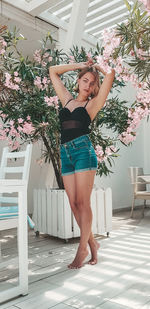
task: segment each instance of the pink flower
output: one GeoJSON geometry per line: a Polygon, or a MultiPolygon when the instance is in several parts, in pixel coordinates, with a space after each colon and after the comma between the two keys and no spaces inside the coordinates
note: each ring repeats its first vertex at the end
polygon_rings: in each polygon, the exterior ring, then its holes
{"type": "Polygon", "coordinates": [[[74,56],[70,55],[69,56],[69,60],[70,58],[69,63],[74,63],[75,61],[74,56]]]}
{"type": "Polygon", "coordinates": [[[41,63],[43,67],[45,67],[47,63],[43,61],[41,63]]]}
{"type": "Polygon", "coordinates": [[[14,73],[14,76],[18,77],[16,76],[18,76],[18,72],[16,70],[14,73]]]}
{"type": "Polygon", "coordinates": [[[6,114],[2,113],[0,115],[1,118],[5,119],[7,116],[6,114]]]}
{"type": "Polygon", "coordinates": [[[38,164],[42,167],[44,162],[44,158],[39,158],[41,159],[37,159],[36,162],[38,164]]]}
{"type": "Polygon", "coordinates": [[[34,53],[33,57],[35,58],[33,59],[39,63],[41,63],[41,53],[40,55],[41,51],[42,50],[36,50],[34,53]]]}
{"type": "Polygon", "coordinates": [[[23,119],[22,118],[18,118],[18,123],[23,123],[23,119]]]}
{"type": "Polygon", "coordinates": [[[19,142],[18,141],[14,141],[12,145],[11,144],[12,150],[15,150],[19,148],[20,146],[19,142]]]}
{"type": "Polygon", "coordinates": [[[45,58],[49,57],[49,53],[47,51],[43,56],[43,58],[45,58]]]}
{"type": "Polygon", "coordinates": [[[44,77],[42,81],[42,82],[44,85],[47,84],[48,79],[46,78],[48,77],[44,77]]]}
{"type": "Polygon", "coordinates": [[[20,83],[21,82],[21,78],[17,77],[15,77],[14,80],[16,83],[20,83]]]}
{"type": "Polygon", "coordinates": [[[22,129],[23,133],[28,134],[29,134],[29,135],[33,133],[34,129],[34,126],[33,128],[32,123],[24,122],[23,127],[23,131],[22,129]]]}
{"type": "Polygon", "coordinates": [[[105,151],[105,155],[108,156],[110,156],[112,153],[111,149],[108,147],[107,147],[105,151]]]}
{"type": "Polygon", "coordinates": [[[11,77],[11,75],[7,72],[6,71],[5,76],[6,79],[4,85],[9,88],[15,90],[19,90],[19,85],[13,83],[11,77]]]}
{"type": "Polygon", "coordinates": [[[12,127],[14,125],[14,121],[12,120],[10,120],[9,123],[12,127]]]}
{"type": "Polygon", "coordinates": [[[104,59],[102,56],[97,56],[97,62],[105,72],[110,73],[111,73],[111,68],[108,64],[104,59]]]}
{"type": "Polygon", "coordinates": [[[92,58],[92,53],[90,52],[88,52],[87,55],[88,58],[92,58]]]}
{"type": "Polygon", "coordinates": [[[3,38],[1,39],[0,40],[0,44],[4,47],[8,46],[7,45],[7,43],[3,38]]]}
{"type": "Polygon", "coordinates": [[[116,36],[116,32],[115,29],[104,29],[103,34],[103,42],[104,50],[103,55],[105,59],[108,59],[113,52],[114,52],[115,48],[117,48],[119,46],[121,38],[116,36]]]}
{"type": "Polygon", "coordinates": [[[148,11],[148,15],[150,15],[150,1],[148,0],[138,0],[141,1],[144,5],[145,6],[147,13],[148,11]]]}
{"type": "Polygon", "coordinates": [[[123,143],[127,145],[133,142],[136,138],[136,133],[134,132],[133,131],[134,135],[126,132],[123,132],[120,136],[119,134],[119,138],[123,143]]]}
{"type": "Polygon", "coordinates": [[[17,130],[20,132],[24,129],[20,126],[18,126],[17,130]]]}
{"type": "Polygon", "coordinates": [[[0,51],[0,55],[3,55],[5,53],[5,49],[1,49],[0,51]]]}
{"type": "Polygon", "coordinates": [[[47,78],[48,77],[44,77],[42,81],[40,76],[36,76],[36,79],[34,81],[34,85],[38,87],[38,89],[43,90],[47,89],[49,81],[47,78]]]}
{"type": "Polygon", "coordinates": [[[44,100],[47,104],[48,106],[52,106],[56,108],[56,110],[59,106],[58,105],[58,97],[56,96],[50,97],[46,96],[44,99],[44,100]]]}
{"type": "Polygon", "coordinates": [[[113,145],[111,146],[110,147],[111,151],[115,153],[116,151],[117,153],[117,150],[115,146],[113,145]]]}

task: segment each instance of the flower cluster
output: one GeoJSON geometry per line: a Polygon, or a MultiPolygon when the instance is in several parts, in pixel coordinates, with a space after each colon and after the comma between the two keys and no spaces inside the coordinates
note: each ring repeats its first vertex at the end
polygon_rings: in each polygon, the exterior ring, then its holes
{"type": "Polygon", "coordinates": [[[102,146],[98,145],[96,145],[95,150],[98,161],[98,162],[102,163],[102,162],[107,160],[108,158],[109,157],[113,155],[115,155],[113,154],[117,152],[116,146],[115,148],[114,145],[109,146],[111,147],[106,147],[105,151],[102,146]]]}
{"type": "Polygon", "coordinates": [[[16,70],[13,75],[10,75],[7,71],[5,74],[5,83],[4,83],[7,88],[12,89],[18,91],[19,89],[19,85],[21,81],[21,79],[18,75],[18,73],[16,70]]]}
{"type": "Polygon", "coordinates": [[[47,65],[47,62],[51,62],[52,60],[52,58],[46,50],[45,49],[43,54],[42,55],[42,50],[40,49],[35,51],[33,56],[35,61],[40,64],[44,67],[47,65]]]}
{"type": "Polygon", "coordinates": [[[0,38],[0,55],[4,55],[6,50],[7,45],[7,41],[6,43],[5,40],[2,38],[0,38]]]}
{"type": "Polygon", "coordinates": [[[38,89],[41,90],[45,90],[46,89],[47,91],[48,85],[50,82],[50,81],[47,77],[43,77],[43,78],[39,76],[36,76],[35,80],[34,81],[34,85],[37,86],[38,89]]]}
{"type": "MultiPolygon", "coordinates": [[[[141,120],[148,116],[150,113],[150,92],[148,82],[139,80],[138,74],[135,74],[130,64],[127,67],[126,61],[124,61],[128,58],[127,63],[130,58],[130,62],[139,59],[139,61],[147,61],[150,51],[148,48],[146,51],[144,46],[143,48],[141,37],[139,37],[139,44],[140,48],[134,47],[134,51],[132,48],[129,52],[124,58],[122,54],[118,55],[114,57],[116,50],[120,49],[119,45],[121,41],[121,36],[117,36],[116,30],[105,29],[103,33],[103,46],[104,50],[103,53],[103,57],[98,55],[97,61],[101,66],[104,70],[105,69],[108,73],[111,67],[113,67],[116,73],[116,79],[120,82],[130,82],[137,92],[136,97],[136,101],[134,104],[134,108],[129,108],[128,113],[127,129],[117,137],[126,145],[132,143],[136,138],[136,131],[140,124],[141,120]]],[[[147,5],[147,1],[141,1],[146,5],[147,5]]]]}
{"type": "Polygon", "coordinates": [[[45,97],[44,98],[45,103],[46,102],[48,106],[52,106],[56,108],[57,110],[59,107],[58,100],[58,96],[49,97],[47,96],[45,97]]]}
{"type": "MultiPolygon", "coordinates": [[[[32,123],[31,122],[30,116],[27,116],[27,120],[25,121],[24,119],[20,118],[19,117],[16,123],[14,120],[11,120],[6,123],[0,124],[0,140],[6,140],[8,141],[8,145],[10,146],[12,150],[15,150],[19,148],[20,146],[21,139],[25,136],[24,135],[32,136],[32,133],[33,135],[35,129],[34,128],[32,123]]],[[[4,119],[8,116],[4,114],[3,114],[1,110],[0,112],[0,116],[3,120],[4,119]]]]}

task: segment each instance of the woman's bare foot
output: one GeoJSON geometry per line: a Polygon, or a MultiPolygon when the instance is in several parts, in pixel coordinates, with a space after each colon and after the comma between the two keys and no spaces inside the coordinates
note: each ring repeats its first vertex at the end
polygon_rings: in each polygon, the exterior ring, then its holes
{"type": "Polygon", "coordinates": [[[91,254],[91,258],[88,262],[88,264],[93,265],[97,264],[98,260],[97,256],[97,252],[100,247],[100,244],[95,240],[93,244],[93,245],[90,246],[91,254]]]}
{"type": "Polygon", "coordinates": [[[72,263],[68,265],[68,268],[73,269],[81,268],[83,265],[83,263],[88,254],[88,250],[86,249],[84,249],[84,250],[79,247],[77,251],[77,253],[75,257],[75,258],[72,263]]]}

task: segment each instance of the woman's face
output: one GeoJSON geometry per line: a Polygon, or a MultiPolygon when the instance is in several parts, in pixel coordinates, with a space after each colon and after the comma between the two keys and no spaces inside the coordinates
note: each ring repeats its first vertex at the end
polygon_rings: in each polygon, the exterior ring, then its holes
{"type": "Polygon", "coordinates": [[[88,72],[86,73],[79,79],[78,80],[79,89],[79,93],[84,95],[86,97],[90,96],[91,94],[94,90],[96,85],[95,80],[95,78],[92,73],[88,72]]]}

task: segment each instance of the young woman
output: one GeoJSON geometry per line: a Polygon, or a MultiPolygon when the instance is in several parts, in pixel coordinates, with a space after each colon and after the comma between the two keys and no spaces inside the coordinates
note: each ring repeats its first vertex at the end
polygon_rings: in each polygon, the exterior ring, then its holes
{"type": "Polygon", "coordinates": [[[90,198],[93,186],[95,173],[97,168],[97,160],[95,152],[88,135],[89,131],[88,127],[102,107],[103,107],[114,80],[114,70],[112,69],[111,73],[105,73],[98,64],[93,64],[92,59],[86,62],[52,66],[50,68],[50,77],[56,92],[62,104],[62,108],[60,111],[61,135],[61,163],[62,175],[65,189],[68,196],[71,208],[80,229],[80,243],[75,257],[72,263],[67,267],[72,268],[79,268],[83,266],[83,263],[88,254],[87,244],[89,244],[91,254],[91,258],[89,262],[92,265],[97,263],[97,252],[99,245],[94,238],[91,230],[92,220],[92,213],[90,205],[90,198]],[[77,88],[78,94],[75,100],[72,95],[65,87],[59,76],[68,71],[77,70],[81,70],[79,74],[77,82],[78,86],[77,88]],[[99,75],[98,71],[102,72],[105,76],[102,84],[99,83],[99,75]]]}

